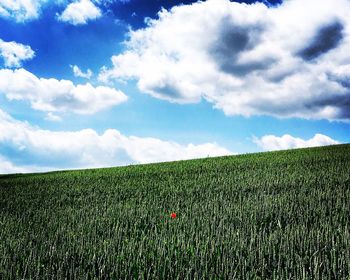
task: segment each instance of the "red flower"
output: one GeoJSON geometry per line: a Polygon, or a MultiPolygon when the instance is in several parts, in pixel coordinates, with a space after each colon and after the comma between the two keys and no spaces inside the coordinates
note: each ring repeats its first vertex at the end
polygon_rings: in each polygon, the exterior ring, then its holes
{"type": "Polygon", "coordinates": [[[170,217],[173,219],[174,219],[178,216],[177,215],[174,211],[174,213],[171,213],[170,217]]]}

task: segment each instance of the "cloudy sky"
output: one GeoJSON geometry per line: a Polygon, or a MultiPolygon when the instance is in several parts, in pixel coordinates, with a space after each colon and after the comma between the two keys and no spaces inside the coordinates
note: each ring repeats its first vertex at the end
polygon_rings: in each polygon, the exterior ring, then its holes
{"type": "Polygon", "coordinates": [[[100,167],[164,161],[292,148],[327,145],[350,142],[350,0],[322,0],[246,1],[208,0],[203,2],[170,0],[0,0],[0,173],[43,171],[61,169],[100,167]]]}

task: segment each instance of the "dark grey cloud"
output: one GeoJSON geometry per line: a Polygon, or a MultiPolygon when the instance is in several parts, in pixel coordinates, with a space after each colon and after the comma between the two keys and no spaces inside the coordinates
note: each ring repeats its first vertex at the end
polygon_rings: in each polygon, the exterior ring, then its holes
{"type": "Polygon", "coordinates": [[[321,98],[318,100],[314,100],[308,105],[312,108],[323,108],[326,106],[330,106],[336,108],[338,112],[337,115],[339,119],[350,119],[350,90],[347,94],[343,95],[324,97],[326,98],[321,98]]]}
{"type": "Polygon", "coordinates": [[[177,86],[170,84],[166,84],[162,85],[159,85],[151,87],[151,90],[157,93],[160,93],[171,98],[176,99],[180,99],[183,97],[180,90],[175,87],[177,86]]]}
{"type": "Polygon", "coordinates": [[[350,91],[350,75],[339,74],[331,73],[327,73],[327,76],[329,80],[337,83],[343,87],[346,88],[350,91]]]}
{"type": "Polygon", "coordinates": [[[257,98],[250,104],[259,111],[263,115],[267,115],[272,113],[273,111],[276,116],[284,117],[288,117],[293,116],[296,112],[300,113],[301,112],[305,115],[313,115],[317,117],[319,113],[318,119],[322,118],[321,112],[327,107],[331,107],[337,110],[336,115],[336,119],[350,119],[350,90],[348,93],[341,95],[324,95],[326,96],[321,95],[316,98],[310,98],[302,103],[300,102],[283,103],[275,102],[266,103],[265,99],[257,98]]]}
{"type": "Polygon", "coordinates": [[[253,49],[261,41],[260,37],[264,30],[263,25],[240,26],[231,22],[229,18],[224,18],[221,22],[218,34],[218,38],[214,41],[212,46],[209,51],[215,61],[221,70],[229,74],[240,76],[244,75],[255,70],[259,70],[266,69],[272,60],[255,61],[248,63],[239,63],[238,61],[240,54],[253,49]]]}
{"type": "Polygon", "coordinates": [[[263,59],[259,61],[256,61],[248,63],[225,63],[221,66],[221,70],[225,71],[224,72],[238,76],[243,76],[254,71],[268,69],[271,64],[275,62],[275,59],[271,58],[267,59],[263,59]]]}
{"type": "Polygon", "coordinates": [[[309,61],[319,57],[320,56],[337,47],[340,43],[344,37],[343,32],[344,26],[339,22],[333,22],[333,23],[325,26],[318,30],[317,34],[314,37],[308,46],[299,52],[298,55],[304,59],[304,60],[309,61]]]}

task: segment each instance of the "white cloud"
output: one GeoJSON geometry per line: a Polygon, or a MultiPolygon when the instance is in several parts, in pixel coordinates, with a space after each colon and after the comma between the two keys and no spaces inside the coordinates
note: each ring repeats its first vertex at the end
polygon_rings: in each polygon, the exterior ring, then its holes
{"type": "Polygon", "coordinates": [[[30,170],[24,167],[20,167],[15,165],[2,156],[0,154],[0,174],[18,173],[23,173],[30,172],[30,170]]]}
{"type": "Polygon", "coordinates": [[[284,1],[281,5],[269,8],[262,3],[248,4],[232,2],[228,0],[208,0],[208,1],[174,7],[170,11],[162,10],[159,14],[159,19],[149,20],[146,28],[130,32],[126,51],[112,57],[113,67],[109,69],[103,68],[99,76],[100,80],[105,81],[112,79],[136,79],[140,90],[155,97],[178,103],[197,103],[203,98],[229,115],[270,115],[280,117],[299,117],[309,119],[350,119],[350,89],[348,72],[339,75],[339,68],[350,68],[350,0],[294,0],[284,1]]]}
{"type": "Polygon", "coordinates": [[[0,17],[8,18],[16,20],[18,22],[22,22],[38,18],[42,5],[48,0],[0,0],[0,17]]]}
{"type": "Polygon", "coordinates": [[[40,167],[33,165],[17,165],[13,163],[5,157],[0,154],[0,174],[8,174],[21,173],[40,172],[45,172],[50,171],[50,169],[45,167],[40,167]]]}
{"type": "Polygon", "coordinates": [[[72,69],[75,77],[79,77],[87,79],[90,79],[91,78],[93,74],[91,70],[89,69],[85,72],[84,72],[76,65],[70,65],[70,66],[72,69]]]}
{"type": "Polygon", "coordinates": [[[92,114],[102,110],[122,103],[127,100],[127,96],[122,92],[109,87],[100,86],[94,87],[90,83],[74,85],[70,80],[63,80],[39,78],[22,68],[13,70],[7,69],[0,69],[0,93],[2,93],[10,100],[26,100],[30,102],[33,109],[49,112],[73,112],[79,114],[92,114]]]}
{"type": "Polygon", "coordinates": [[[69,4],[66,8],[62,13],[62,14],[58,16],[58,19],[65,22],[68,22],[74,25],[80,25],[85,24],[90,20],[94,20],[102,16],[101,10],[97,7],[89,0],[80,0],[69,4]]]}
{"type": "Polygon", "coordinates": [[[45,118],[45,120],[51,121],[54,122],[58,122],[62,121],[62,118],[61,117],[56,115],[51,112],[49,112],[45,118]]]}
{"type": "Polygon", "coordinates": [[[21,44],[13,41],[11,42],[6,42],[0,39],[0,57],[2,57],[4,61],[4,65],[7,67],[20,67],[22,62],[23,61],[32,59],[35,55],[35,52],[32,50],[30,46],[21,44]]]}
{"type": "MultiPolygon", "coordinates": [[[[154,138],[145,138],[133,136],[126,136],[114,129],[106,130],[103,134],[99,134],[91,129],[86,129],[74,132],[42,130],[27,123],[16,120],[0,109],[0,144],[11,149],[13,161],[19,157],[23,163],[28,158],[27,166],[34,162],[39,169],[42,165],[42,170],[57,169],[98,167],[124,165],[134,163],[145,163],[197,158],[211,156],[218,156],[231,154],[231,152],[215,143],[206,143],[198,145],[191,144],[183,145],[170,141],[165,141],[154,138]]],[[[6,167],[8,173],[13,165],[6,160],[6,164],[0,171],[6,167]]]]}
{"type": "Polygon", "coordinates": [[[325,135],[321,134],[316,134],[312,139],[306,140],[299,138],[294,137],[287,134],[280,137],[272,135],[266,135],[259,139],[254,139],[254,142],[265,151],[281,150],[299,148],[314,147],[332,145],[336,144],[340,144],[340,142],[333,139],[325,135]]]}

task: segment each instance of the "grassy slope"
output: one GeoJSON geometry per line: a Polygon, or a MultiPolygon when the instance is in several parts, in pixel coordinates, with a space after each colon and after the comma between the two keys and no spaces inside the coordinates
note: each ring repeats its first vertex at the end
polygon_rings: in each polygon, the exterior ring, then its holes
{"type": "Polygon", "coordinates": [[[143,279],[202,279],[206,278],[231,279],[298,279],[349,279],[350,271],[350,144],[338,146],[207,159],[106,169],[9,176],[0,176],[0,279],[143,279]],[[170,219],[169,215],[174,210],[179,216],[175,219],[170,219]]]}

